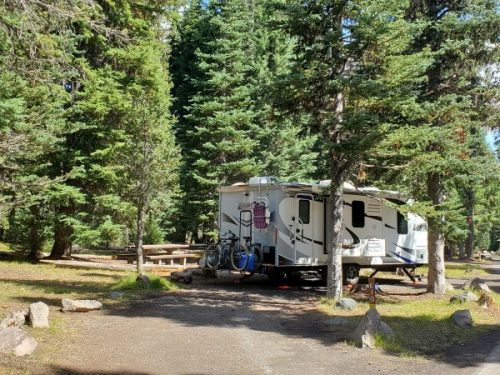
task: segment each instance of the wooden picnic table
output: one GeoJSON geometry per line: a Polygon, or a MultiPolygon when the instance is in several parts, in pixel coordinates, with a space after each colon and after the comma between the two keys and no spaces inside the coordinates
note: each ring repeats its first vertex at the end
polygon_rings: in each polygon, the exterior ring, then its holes
{"type": "MultiPolygon", "coordinates": [[[[143,258],[145,263],[151,261],[160,265],[165,261],[169,260],[170,265],[174,267],[174,260],[177,259],[181,260],[181,266],[186,267],[188,258],[200,258],[200,255],[190,253],[174,254],[174,251],[183,250],[188,250],[191,246],[188,244],[173,244],[157,244],[143,245],[143,258]]],[[[119,255],[118,259],[125,259],[131,264],[135,259],[133,253],[119,255]]],[[[135,248],[134,244],[127,247],[131,250],[135,248]]]]}
{"type": "Polygon", "coordinates": [[[157,261],[160,266],[164,260],[168,260],[170,261],[170,265],[174,265],[174,259],[177,259],[182,260],[182,267],[186,267],[188,258],[193,259],[200,259],[201,257],[200,255],[196,254],[185,253],[183,254],[175,254],[155,255],[151,255],[146,257],[146,259],[155,262],[157,261]]]}

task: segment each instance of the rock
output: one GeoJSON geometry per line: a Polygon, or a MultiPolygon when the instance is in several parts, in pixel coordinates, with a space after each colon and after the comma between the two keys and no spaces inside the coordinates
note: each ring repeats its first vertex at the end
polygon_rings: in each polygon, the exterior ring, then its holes
{"type": "Polygon", "coordinates": [[[17,356],[22,356],[30,354],[35,350],[38,344],[36,340],[25,332],[25,331],[17,327],[7,327],[9,328],[0,327],[0,353],[7,354],[13,353],[17,356]]]}
{"type": "Polygon", "coordinates": [[[341,309],[346,310],[354,310],[357,306],[356,302],[353,299],[349,298],[341,298],[340,300],[336,302],[335,306],[341,309]]]}
{"type": "Polygon", "coordinates": [[[447,282],[446,281],[446,285],[445,288],[446,292],[450,292],[455,290],[454,286],[451,283],[447,282]]]}
{"type": "Polygon", "coordinates": [[[125,294],[124,292],[115,292],[117,291],[110,293],[110,298],[114,299],[118,299],[122,298],[125,294]]]}
{"type": "Polygon", "coordinates": [[[186,284],[191,284],[193,280],[193,276],[191,271],[190,270],[187,270],[179,272],[174,272],[170,275],[170,279],[173,281],[179,282],[183,282],[186,284]]]}
{"type": "Polygon", "coordinates": [[[488,293],[488,294],[492,293],[491,289],[489,287],[486,283],[483,283],[479,284],[473,289],[479,292],[481,292],[488,293]]]}
{"type": "Polygon", "coordinates": [[[474,278],[472,279],[466,280],[463,286],[463,289],[466,290],[473,289],[479,285],[484,283],[484,280],[483,280],[479,278],[474,278]]]}
{"type": "Polygon", "coordinates": [[[469,310],[456,310],[451,316],[452,319],[455,324],[461,328],[470,327],[473,325],[473,321],[469,310]]]}
{"type": "Polygon", "coordinates": [[[478,301],[478,296],[473,293],[468,291],[461,294],[455,295],[450,298],[450,302],[453,303],[457,303],[476,302],[478,301]]]}
{"type": "Polygon", "coordinates": [[[495,308],[496,305],[490,293],[481,292],[478,302],[478,304],[482,307],[486,309],[495,308]]]}
{"type": "Polygon", "coordinates": [[[337,316],[339,317],[335,317],[326,321],[327,324],[332,325],[345,325],[349,323],[349,320],[344,317],[343,317],[337,316]]]}
{"type": "Polygon", "coordinates": [[[65,298],[62,301],[62,311],[79,312],[85,312],[93,310],[97,310],[102,308],[102,303],[98,301],[94,300],[73,300],[65,298]]]}
{"type": "Polygon", "coordinates": [[[149,285],[150,284],[150,280],[148,276],[144,274],[141,274],[137,276],[136,281],[145,285],[149,285]]]}
{"type": "Polygon", "coordinates": [[[3,328],[12,327],[19,327],[23,326],[26,322],[26,319],[28,315],[28,311],[18,311],[14,312],[10,312],[7,316],[6,318],[1,321],[0,322],[0,327],[5,327],[3,328]]]}
{"type": "Polygon", "coordinates": [[[393,337],[394,335],[393,330],[384,322],[380,320],[380,316],[376,308],[370,308],[358,325],[353,335],[353,339],[357,342],[361,344],[362,348],[375,348],[375,336],[378,334],[384,335],[388,337],[393,337]]]}
{"type": "Polygon", "coordinates": [[[29,310],[29,316],[30,324],[35,328],[49,328],[49,306],[42,302],[38,302],[30,305],[29,310]]]}

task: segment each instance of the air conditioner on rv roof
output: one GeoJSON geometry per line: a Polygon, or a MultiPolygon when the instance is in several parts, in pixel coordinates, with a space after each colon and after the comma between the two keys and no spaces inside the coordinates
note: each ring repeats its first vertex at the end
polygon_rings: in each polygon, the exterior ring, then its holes
{"type": "Polygon", "coordinates": [[[250,178],[248,184],[252,186],[267,185],[279,184],[277,177],[268,176],[255,176],[250,178]]]}

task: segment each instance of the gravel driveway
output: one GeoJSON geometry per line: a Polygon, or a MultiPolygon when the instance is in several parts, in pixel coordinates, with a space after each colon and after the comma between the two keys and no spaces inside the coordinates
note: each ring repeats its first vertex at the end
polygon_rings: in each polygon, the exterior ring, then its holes
{"type": "Polygon", "coordinates": [[[43,370],[55,374],[254,374],[353,374],[366,373],[389,374],[472,374],[478,370],[480,355],[469,363],[454,363],[453,352],[441,361],[418,358],[401,358],[375,350],[371,351],[355,348],[345,343],[341,332],[334,332],[326,322],[327,318],[315,309],[323,292],[320,287],[293,288],[284,290],[271,286],[264,280],[257,277],[238,284],[234,276],[227,275],[214,279],[195,281],[193,287],[159,297],[151,297],[131,304],[81,316],[78,323],[80,340],[57,361],[61,366],[43,370]]]}

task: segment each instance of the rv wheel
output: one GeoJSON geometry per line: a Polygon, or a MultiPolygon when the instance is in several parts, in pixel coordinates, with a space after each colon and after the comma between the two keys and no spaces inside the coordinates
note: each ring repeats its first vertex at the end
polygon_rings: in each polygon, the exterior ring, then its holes
{"type": "Polygon", "coordinates": [[[283,272],[279,270],[274,269],[268,273],[268,277],[271,283],[279,283],[285,278],[286,274],[283,272]]]}
{"type": "Polygon", "coordinates": [[[344,283],[348,284],[355,285],[358,283],[359,279],[359,266],[355,264],[347,264],[343,266],[343,277],[344,283]]]}

